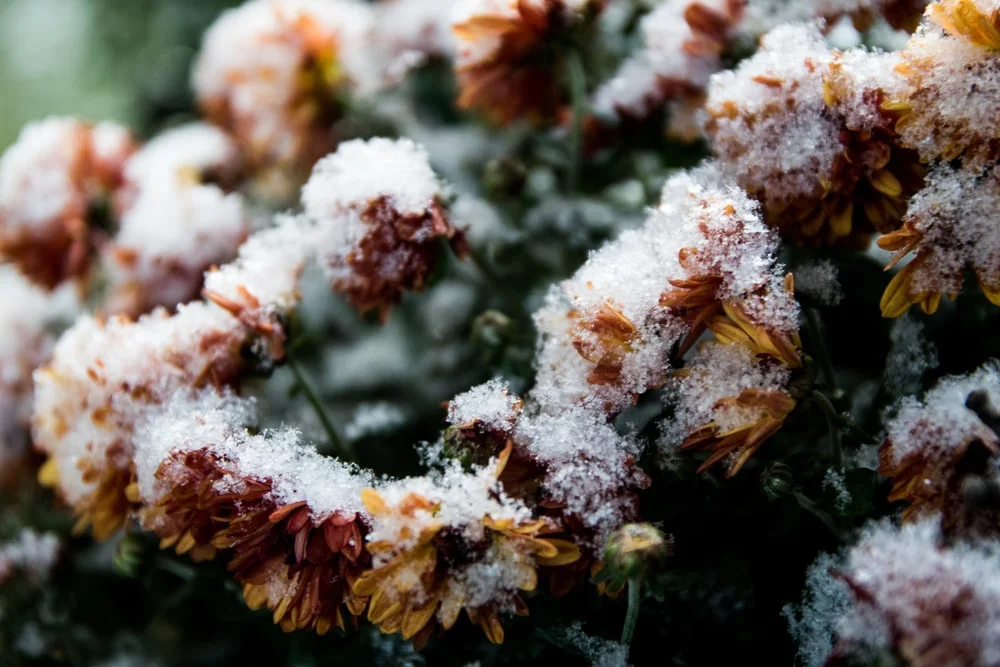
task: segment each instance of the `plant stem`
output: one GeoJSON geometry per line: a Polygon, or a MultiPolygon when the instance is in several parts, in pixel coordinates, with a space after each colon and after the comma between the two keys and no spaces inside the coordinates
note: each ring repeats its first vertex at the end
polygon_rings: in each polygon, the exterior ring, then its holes
{"type": "Polygon", "coordinates": [[[829,388],[835,391],[837,390],[837,383],[834,368],[827,348],[825,342],[821,322],[816,310],[813,308],[806,308],[805,311],[808,326],[812,335],[816,353],[822,369],[824,377],[829,388]]]}
{"type": "Polygon", "coordinates": [[[838,469],[843,469],[843,458],[839,424],[841,419],[833,405],[825,395],[821,392],[813,390],[812,397],[820,407],[826,418],[830,435],[830,450],[831,458],[838,469]]]}
{"type": "Polygon", "coordinates": [[[330,445],[345,459],[349,461],[354,461],[353,451],[339,435],[332,421],[307,374],[293,354],[289,353],[287,356],[288,364],[294,375],[307,400],[313,409],[323,428],[326,433],[330,445]]]}
{"type": "Polygon", "coordinates": [[[637,623],[640,604],[641,578],[634,578],[629,580],[628,585],[628,604],[627,613],[622,633],[621,644],[627,648],[631,645],[634,632],[637,623]]]}
{"type": "Polygon", "coordinates": [[[794,496],[801,507],[818,518],[840,542],[846,542],[846,537],[843,532],[829,515],[821,509],[809,498],[799,491],[795,491],[794,496]]]}
{"type": "Polygon", "coordinates": [[[570,168],[568,176],[568,192],[575,193],[578,187],[580,166],[582,161],[582,127],[586,101],[586,74],[579,51],[573,50],[568,54],[567,62],[572,108],[572,123],[570,137],[570,168]]]}

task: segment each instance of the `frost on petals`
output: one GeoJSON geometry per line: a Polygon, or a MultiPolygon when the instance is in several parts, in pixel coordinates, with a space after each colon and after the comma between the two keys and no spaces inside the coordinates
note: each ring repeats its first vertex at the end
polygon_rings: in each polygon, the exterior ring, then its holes
{"type": "Polygon", "coordinates": [[[427,153],[412,141],[376,138],[367,141],[357,140],[343,143],[338,150],[318,163],[302,193],[305,216],[316,224],[322,235],[318,242],[319,259],[334,290],[341,293],[362,312],[377,308],[384,317],[406,290],[419,290],[436,263],[444,240],[460,255],[464,252],[464,237],[450,222],[444,209],[446,189],[431,169],[427,153]]]}
{"type": "Polygon", "coordinates": [[[71,118],[51,118],[25,126],[16,142],[0,157],[0,257],[15,263],[22,272],[43,286],[51,288],[67,279],[84,278],[90,270],[89,258],[101,233],[114,191],[121,185],[123,165],[135,147],[131,136],[123,127],[109,123],[91,124],[71,118]]]}
{"type": "Polygon", "coordinates": [[[895,127],[904,144],[917,150],[924,161],[960,159],[965,166],[978,170],[994,162],[1000,155],[1000,134],[996,122],[1000,89],[1000,18],[993,3],[970,0],[955,0],[932,3],[928,13],[929,18],[946,32],[927,25],[915,34],[902,52],[902,62],[897,70],[905,82],[890,102],[894,111],[902,115],[895,127]]]}
{"type": "Polygon", "coordinates": [[[961,290],[965,270],[971,270],[984,294],[993,304],[1000,305],[1000,181],[1000,171],[990,169],[981,173],[959,170],[941,163],[929,173],[926,187],[912,198],[902,228],[879,239],[880,248],[896,252],[889,268],[908,255],[913,254],[912,260],[896,273],[886,288],[881,301],[882,314],[887,317],[898,317],[918,303],[925,313],[935,313],[943,295],[953,300],[961,290]]]}
{"type": "Polygon", "coordinates": [[[169,308],[197,297],[202,285],[203,273],[212,266],[226,263],[235,257],[237,249],[248,233],[248,216],[241,194],[228,192],[239,180],[242,162],[238,148],[227,135],[213,126],[197,123],[168,131],[150,142],[134,155],[125,166],[125,186],[118,197],[123,212],[118,233],[104,254],[111,287],[103,310],[136,316],[159,305],[169,308]]]}
{"type": "Polygon", "coordinates": [[[888,433],[879,453],[881,474],[892,478],[893,484],[889,499],[909,503],[903,515],[906,520],[940,512],[943,529],[948,533],[977,533],[996,534],[997,517],[968,512],[961,487],[968,476],[988,475],[1000,451],[1000,436],[979,418],[966,404],[973,393],[978,392],[993,406],[1000,406],[1000,369],[991,362],[970,375],[945,378],[920,400],[911,397],[904,400],[888,426],[888,433]]]}
{"type": "MultiPolygon", "coordinates": [[[[884,651],[896,655],[915,667],[986,667],[1000,662],[1000,573],[996,570],[1000,548],[994,541],[975,546],[960,544],[944,547],[935,522],[930,521],[896,527],[886,523],[871,525],[846,555],[842,563],[824,577],[815,578],[813,600],[821,599],[834,584],[828,580],[836,576],[847,588],[847,602],[817,605],[806,613],[818,613],[823,617],[809,619],[814,628],[823,626],[835,629],[836,641],[825,662],[815,654],[809,664],[839,664],[853,657],[869,657],[884,651]]],[[[842,600],[845,594],[838,592],[835,599],[842,600]]]]}
{"type": "Polygon", "coordinates": [[[337,99],[338,92],[368,90],[377,76],[377,64],[372,61],[373,13],[368,4],[351,0],[251,0],[240,7],[224,12],[207,32],[192,75],[198,101],[209,117],[232,133],[246,151],[253,166],[289,168],[293,171],[306,170],[335,144],[332,127],[342,112],[337,99]]]}
{"type": "Polygon", "coordinates": [[[763,204],[765,220],[797,243],[866,246],[874,231],[887,232],[893,230],[905,209],[906,198],[919,188],[922,171],[913,153],[895,147],[891,112],[882,108],[884,97],[881,85],[892,77],[892,57],[862,52],[830,53],[816,29],[802,24],[779,27],[762,39],[760,50],[736,69],[714,75],[709,86],[706,129],[723,170],[763,204]]]}
{"type": "MultiPolygon", "coordinates": [[[[594,99],[595,111],[599,114],[624,118],[643,118],[670,100],[683,106],[689,102],[700,102],[711,74],[722,68],[721,54],[737,33],[744,3],[739,0],[665,0],[642,19],[640,26],[644,49],[624,62],[616,74],[596,91],[594,99]]],[[[672,118],[672,125],[677,127],[684,118],[672,118]]]]}
{"type": "Polygon", "coordinates": [[[162,404],[176,392],[206,386],[222,386],[232,382],[244,370],[248,357],[243,353],[250,337],[237,320],[214,305],[200,302],[180,307],[173,316],[160,309],[134,322],[120,316],[104,322],[85,315],[58,340],[51,363],[35,372],[34,443],[48,458],[39,475],[47,486],[53,486],[76,511],[80,530],[91,524],[98,539],[106,539],[123,524],[130,502],[128,489],[133,479],[133,432],[151,407],[162,404]]]}
{"type": "Polygon", "coordinates": [[[373,566],[354,584],[354,593],[370,597],[368,619],[386,632],[398,632],[421,647],[436,628],[451,629],[464,609],[472,622],[480,626],[491,643],[501,643],[504,637],[500,613],[526,613],[526,606],[518,593],[535,591],[540,566],[557,568],[576,562],[581,554],[572,542],[557,537],[562,527],[554,520],[533,518],[528,508],[520,501],[507,498],[497,483],[510,453],[509,448],[487,466],[469,473],[454,465],[435,478],[412,478],[365,491],[362,496],[371,516],[371,531],[367,538],[373,566]]]}
{"type": "Polygon", "coordinates": [[[643,228],[623,233],[618,240],[596,251],[574,276],[551,290],[545,307],[534,315],[542,337],[536,362],[539,370],[534,396],[547,409],[568,405],[582,405],[597,412],[614,415],[630,405],[635,397],[666,382],[671,354],[677,345],[681,354],[713,321],[732,319],[729,334],[749,328],[765,352],[797,366],[797,306],[784,286],[780,268],[773,263],[778,237],[762,223],[756,204],[711,165],[674,176],[665,186],[660,206],[651,212],[643,228]]]}
{"type": "Polygon", "coordinates": [[[161,537],[161,546],[203,561],[222,550],[228,557],[228,568],[243,587],[243,595],[251,609],[267,608],[283,630],[310,629],[324,635],[332,626],[345,630],[345,609],[352,618],[362,614],[368,598],[354,594],[351,585],[370,562],[363,546],[368,516],[360,498],[362,489],[372,484],[372,475],[320,454],[293,429],[287,428],[251,433],[247,428],[256,425],[254,402],[209,390],[194,396],[179,395],[158,410],[151,410],[149,418],[137,431],[135,455],[138,499],[144,504],[139,513],[143,525],[161,537]]]}

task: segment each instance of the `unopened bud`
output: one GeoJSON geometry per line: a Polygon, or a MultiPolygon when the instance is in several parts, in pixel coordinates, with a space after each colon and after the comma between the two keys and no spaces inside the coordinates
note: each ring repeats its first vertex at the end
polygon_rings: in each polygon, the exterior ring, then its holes
{"type": "Polygon", "coordinates": [[[147,546],[144,540],[138,535],[126,534],[116,545],[113,560],[113,565],[116,572],[122,577],[133,578],[139,575],[147,559],[147,546]]]}
{"type": "Polygon", "coordinates": [[[775,462],[766,467],[760,477],[760,482],[762,491],[767,498],[772,501],[784,496],[792,491],[794,484],[794,476],[791,467],[784,463],[780,462],[775,462]]]}
{"type": "Polygon", "coordinates": [[[614,580],[628,580],[641,576],[649,567],[667,555],[669,548],[669,544],[662,532],[649,523],[623,525],[610,539],[605,550],[605,565],[614,580]]]}

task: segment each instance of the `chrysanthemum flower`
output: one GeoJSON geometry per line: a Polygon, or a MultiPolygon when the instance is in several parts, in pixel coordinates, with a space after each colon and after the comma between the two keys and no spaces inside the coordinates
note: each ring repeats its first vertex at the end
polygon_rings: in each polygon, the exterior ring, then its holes
{"type": "Polygon", "coordinates": [[[242,585],[245,600],[252,609],[267,607],[283,630],[312,629],[323,635],[332,627],[345,628],[343,609],[356,618],[363,612],[368,598],[354,594],[352,587],[369,561],[364,549],[365,519],[360,490],[372,483],[369,475],[318,453],[290,428],[252,436],[247,430],[254,413],[252,402],[208,393],[192,401],[176,400],[144,425],[137,437],[137,493],[144,506],[140,514],[143,524],[161,537],[161,547],[191,554],[195,560],[214,557],[218,550],[228,551],[228,568],[242,585]]]}
{"type": "Polygon", "coordinates": [[[134,477],[132,459],[134,430],[150,407],[164,403],[175,392],[207,386],[221,387],[230,384],[245,369],[248,357],[243,353],[250,337],[237,320],[212,304],[198,303],[182,306],[174,316],[159,309],[135,322],[119,317],[103,322],[84,316],[58,340],[51,363],[34,373],[36,393],[33,428],[35,446],[49,457],[38,474],[42,483],[56,488],[79,516],[78,531],[92,524],[95,536],[104,540],[122,526],[132,501],[125,493],[134,477]]]}
{"type": "Polygon", "coordinates": [[[235,144],[220,129],[198,123],[171,130],[156,138],[129,159],[125,167],[125,186],[118,195],[122,217],[117,235],[104,253],[110,286],[103,310],[136,316],[159,305],[169,308],[196,298],[200,292],[204,272],[212,266],[226,263],[235,257],[238,247],[249,233],[247,215],[241,194],[227,193],[238,181],[242,164],[241,156],[235,144]]]}
{"type": "MultiPolygon", "coordinates": [[[[905,400],[888,426],[888,433],[880,451],[879,473],[892,478],[893,484],[889,499],[909,503],[902,516],[908,520],[941,513],[942,527],[946,532],[997,534],[996,517],[980,517],[966,514],[961,485],[967,474],[986,474],[986,470],[975,470],[976,458],[992,458],[1000,453],[1000,438],[965,405],[971,392],[984,391],[995,405],[1000,404],[1000,370],[992,363],[967,376],[945,378],[921,400],[910,398],[905,400]]],[[[985,459],[978,464],[985,468],[985,459]]]]}
{"type": "Polygon", "coordinates": [[[735,475],[766,440],[779,430],[796,405],[796,400],[789,394],[790,369],[775,358],[757,356],[746,345],[712,342],[703,343],[681,371],[676,372],[668,387],[669,397],[675,405],[674,417],[663,425],[662,447],[684,450],[705,450],[710,454],[698,469],[703,471],[720,462],[726,462],[726,477],[735,475]]]}
{"type": "Polygon", "coordinates": [[[17,141],[0,158],[0,257],[15,263],[21,271],[43,286],[50,288],[69,278],[82,278],[89,272],[91,255],[97,238],[105,233],[103,215],[107,215],[115,190],[121,185],[123,165],[134,149],[133,139],[126,129],[110,123],[90,124],[71,118],[51,118],[24,127],[17,141]]]}
{"type": "Polygon", "coordinates": [[[845,664],[854,651],[884,650],[898,656],[914,667],[984,667],[1000,663],[1000,635],[996,632],[1000,609],[1000,578],[997,571],[998,548],[996,542],[976,546],[959,545],[943,549],[935,522],[929,521],[896,528],[883,524],[870,527],[848,554],[844,564],[835,575],[847,585],[848,607],[839,618],[823,619],[834,624],[838,640],[828,664],[845,664]]]}
{"type": "Polygon", "coordinates": [[[903,60],[896,69],[903,81],[882,105],[900,117],[894,127],[903,145],[917,150],[924,161],[961,159],[963,165],[975,171],[988,166],[1000,156],[1000,130],[995,122],[999,108],[997,102],[1000,91],[1000,53],[993,21],[1000,15],[995,2],[975,2],[969,1],[939,2],[930,5],[927,16],[945,29],[945,33],[927,26],[913,36],[901,54],[903,60]]]}
{"type": "Polygon", "coordinates": [[[445,630],[453,626],[464,608],[471,622],[480,625],[490,642],[502,643],[504,636],[499,614],[509,612],[524,614],[528,611],[517,592],[534,590],[538,580],[537,569],[542,566],[557,567],[575,562],[581,554],[572,542],[554,537],[562,528],[547,519],[534,519],[522,503],[505,498],[496,483],[510,453],[510,446],[491,465],[472,475],[451,469],[441,480],[411,479],[363,492],[363,499],[373,521],[367,547],[374,564],[354,585],[356,595],[371,596],[367,618],[387,633],[398,632],[421,647],[439,624],[445,630]]]}
{"type": "Polygon", "coordinates": [[[347,0],[251,0],[240,7],[225,12],[207,32],[193,72],[193,82],[198,101],[208,116],[231,132],[246,151],[253,166],[295,172],[304,171],[336,144],[333,126],[342,113],[338,95],[371,86],[378,68],[371,60],[373,10],[364,3],[347,0]]]}
{"type": "Polygon", "coordinates": [[[888,232],[895,228],[910,194],[919,188],[921,172],[915,156],[895,147],[889,112],[880,108],[882,82],[892,78],[893,55],[863,53],[831,54],[815,28],[797,25],[780,27],[763,38],[760,51],[735,70],[714,75],[709,88],[706,129],[723,170],[763,204],[765,221],[784,235],[800,243],[866,245],[874,231],[888,232]]]}
{"type": "Polygon", "coordinates": [[[520,118],[541,122],[553,120],[566,100],[560,80],[565,47],[560,47],[575,26],[585,21],[603,8],[604,0],[468,0],[456,9],[458,17],[453,27],[458,43],[455,67],[461,92],[458,101],[458,107],[479,109],[497,123],[506,124],[520,118]]]}
{"type": "Polygon", "coordinates": [[[998,210],[1000,203],[1000,175],[994,169],[978,174],[940,164],[929,173],[927,186],[912,198],[902,228],[879,239],[879,247],[896,253],[887,269],[912,253],[912,259],[893,276],[882,297],[881,306],[884,317],[898,317],[916,303],[927,313],[936,312],[943,294],[953,300],[960,292],[966,268],[972,271],[985,296],[994,304],[1000,305],[1000,239],[997,232],[998,210]]]}
{"type": "Polygon", "coordinates": [[[783,24],[820,20],[826,30],[832,28],[843,18],[848,18],[857,31],[866,31],[878,21],[883,20],[894,29],[912,32],[917,26],[928,0],[803,0],[799,2],[785,2],[781,0],[750,0],[746,10],[746,29],[752,34],[761,34],[783,24]]]}
{"type": "Polygon", "coordinates": [[[302,193],[305,214],[322,231],[316,251],[334,290],[341,293],[362,312],[377,308],[384,318],[405,290],[419,290],[436,263],[444,240],[459,254],[464,252],[464,237],[449,221],[444,209],[446,189],[431,169],[427,153],[410,140],[376,139],[345,142],[335,153],[318,162],[302,193]]]}

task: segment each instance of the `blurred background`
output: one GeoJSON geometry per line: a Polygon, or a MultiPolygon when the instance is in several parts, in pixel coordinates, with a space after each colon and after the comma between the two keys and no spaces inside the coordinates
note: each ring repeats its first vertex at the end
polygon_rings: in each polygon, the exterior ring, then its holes
{"type": "Polygon", "coordinates": [[[204,31],[221,10],[240,3],[236,0],[0,0],[0,152],[14,141],[24,123],[56,114],[71,114],[93,120],[113,120],[132,126],[141,136],[147,136],[161,126],[192,116],[192,100],[188,83],[190,64],[204,31]]]}

